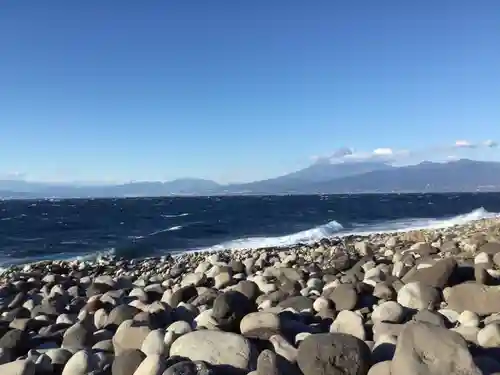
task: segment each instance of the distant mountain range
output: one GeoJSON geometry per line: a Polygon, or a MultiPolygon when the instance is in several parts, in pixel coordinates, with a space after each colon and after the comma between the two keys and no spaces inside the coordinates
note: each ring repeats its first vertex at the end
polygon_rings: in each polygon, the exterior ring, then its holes
{"type": "Polygon", "coordinates": [[[487,162],[462,159],[445,163],[425,162],[416,165],[396,167],[383,162],[356,162],[333,164],[326,162],[316,163],[304,169],[279,177],[250,183],[221,185],[213,181],[194,178],[179,179],[167,182],[134,182],[117,185],[88,186],[67,184],[51,184],[14,180],[0,180],[0,198],[7,199],[63,198],[115,197],[168,196],[231,195],[323,194],[352,193],[375,193],[444,192],[500,191],[500,162],[487,162]]]}

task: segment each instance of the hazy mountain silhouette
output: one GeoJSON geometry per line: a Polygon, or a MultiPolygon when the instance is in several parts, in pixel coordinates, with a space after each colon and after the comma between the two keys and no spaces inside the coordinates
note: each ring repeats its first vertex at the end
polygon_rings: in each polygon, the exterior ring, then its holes
{"type": "Polygon", "coordinates": [[[250,194],[318,194],[388,192],[455,192],[478,191],[500,191],[500,162],[486,162],[463,159],[445,163],[423,162],[417,165],[398,167],[378,162],[333,164],[325,163],[317,163],[304,169],[282,176],[271,179],[242,184],[221,185],[213,181],[194,178],[179,179],[167,182],[134,182],[117,185],[88,186],[68,185],[56,185],[8,180],[0,181],[0,198],[36,198],[105,197],[161,196],[182,195],[227,195],[250,194]]]}
{"type": "Polygon", "coordinates": [[[345,193],[368,192],[454,192],[477,191],[500,191],[500,162],[487,162],[462,159],[445,163],[424,162],[415,165],[370,172],[316,184],[311,184],[308,188],[304,188],[304,193],[345,193]]]}

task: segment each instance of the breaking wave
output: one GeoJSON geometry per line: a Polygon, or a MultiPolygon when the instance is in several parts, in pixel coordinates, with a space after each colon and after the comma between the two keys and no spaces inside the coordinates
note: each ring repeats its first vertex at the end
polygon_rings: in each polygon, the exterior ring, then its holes
{"type": "Polygon", "coordinates": [[[207,251],[214,251],[228,249],[235,249],[233,250],[243,249],[291,246],[300,243],[312,243],[320,240],[323,238],[330,237],[335,235],[344,228],[341,224],[334,220],[323,225],[310,229],[287,235],[272,237],[253,237],[234,240],[230,241],[204,249],[207,251]]]}
{"type": "Polygon", "coordinates": [[[283,236],[269,237],[252,237],[233,240],[203,249],[203,251],[215,251],[229,249],[237,250],[292,246],[299,243],[310,244],[318,241],[324,238],[336,236],[341,237],[351,235],[365,235],[377,233],[405,232],[414,230],[448,228],[457,225],[462,225],[472,221],[490,218],[500,217],[500,213],[488,212],[482,207],[465,214],[459,215],[452,217],[438,219],[434,218],[420,218],[402,219],[377,223],[359,224],[354,223],[350,225],[346,224],[347,228],[335,220],[311,229],[283,236]]]}

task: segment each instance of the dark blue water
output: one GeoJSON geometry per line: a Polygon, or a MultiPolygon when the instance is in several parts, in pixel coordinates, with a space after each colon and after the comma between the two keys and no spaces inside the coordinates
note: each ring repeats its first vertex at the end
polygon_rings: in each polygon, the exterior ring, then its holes
{"type": "Polygon", "coordinates": [[[326,236],[417,228],[447,226],[494,215],[500,211],[500,194],[476,194],[369,195],[250,197],[162,198],[147,198],[106,200],[16,201],[0,201],[0,265],[43,259],[75,258],[113,250],[119,256],[139,257],[209,248],[250,248],[283,245],[316,240],[326,236]]]}

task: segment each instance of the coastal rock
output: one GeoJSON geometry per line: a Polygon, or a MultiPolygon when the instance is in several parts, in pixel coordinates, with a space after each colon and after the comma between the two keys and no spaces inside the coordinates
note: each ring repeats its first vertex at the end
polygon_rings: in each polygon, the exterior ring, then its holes
{"type": "Polygon", "coordinates": [[[174,308],[177,307],[180,302],[188,302],[188,301],[197,297],[198,293],[196,287],[192,285],[182,287],[175,291],[170,297],[168,301],[166,301],[170,306],[174,308]]]}
{"type": "Polygon", "coordinates": [[[164,346],[165,332],[161,329],[157,329],[150,332],[146,337],[143,342],[141,346],[141,351],[148,356],[153,355],[165,355],[165,344],[164,346]]]}
{"type": "Polygon", "coordinates": [[[324,292],[325,297],[333,301],[334,305],[337,310],[350,310],[354,309],[356,305],[358,300],[358,296],[356,291],[353,285],[349,284],[341,284],[336,287],[330,290],[324,292]]]}
{"type": "Polygon", "coordinates": [[[255,312],[247,315],[241,320],[240,327],[240,331],[243,336],[250,338],[260,339],[264,340],[268,340],[272,335],[280,333],[281,324],[280,319],[276,314],[269,312],[255,312]]]}
{"type": "Polygon", "coordinates": [[[290,363],[295,363],[297,359],[298,351],[295,347],[288,342],[282,335],[274,335],[269,338],[269,340],[273,347],[275,353],[280,356],[286,359],[290,363]]]}
{"type": "Polygon", "coordinates": [[[97,363],[96,359],[91,352],[85,350],[81,350],[74,354],[65,365],[63,370],[62,375],[86,375],[97,369],[97,363]]]}
{"type": "Polygon", "coordinates": [[[112,366],[112,375],[133,375],[135,371],[147,356],[141,351],[137,349],[130,349],[124,351],[119,355],[115,357],[112,366]]]}
{"type": "Polygon", "coordinates": [[[407,324],[399,336],[393,360],[391,366],[391,374],[419,375],[424,374],[433,375],[481,375],[481,373],[474,363],[466,343],[464,339],[454,332],[426,323],[411,322],[407,324]]]}
{"type": "Polygon", "coordinates": [[[245,280],[243,280],[236,284],[233,290],[237,292],[239,292],[246,296],[250,301],[255,302],[260,293],[260,292],[259,288],[257,284],[251,281],[245,280]]]}
{"type": "Polygon", "coordinates": [[[145,339],[152,330],[148,326],[131,320],[127,320],[120,325],[117,330],[113,338],[113,345],[115,349],[115,355],[120,355],[124,350],[131,349],[140,349],[145,339]]]}
{"type": "Polygon", "coordinates": [[[376,297],[383,300],[389,301],[393,299],[396,294],[394,288],[387,282],[380,282],[375,285],[372,295],[376,297]]]}
{"type": "Polygon", "coordinates": [[[443,294],[446,302],[449,308],[460,313],[466,310],[474,312],[480,315],[487,315],[500,312],[500,286],[487,286],[475,283],[463,283],[446,289],[443,294]]]}
{"type": "Polygon", "coordinates": [[[167,327],[166,332],[172,332],[177,337],[192,331],[192,329],[191,325],[187,322],[180,320],[182,321],[178,321],[174,322],[167,327]]]}
{"type": "Polygon", "coordinates": [[[199,361],[181,361],[169,367],[164,371],[163,375],[217,375],[205,362],[199,361]]]}
{"type": "Polygon", "coordinates": [[[496,348],[500,347],[500,323],[492,323],[487,325],[478,332],[477,337],[477,341],[480,346],[484,348],[496,348]]]}
{"type": "Polygon", "coordinates": [[[328,333],[326,334],[317,334],[309,336],[301,342],[298,351],[297,363],[304,375],[363,375],[367,373],[369,368],[371,354],[367,345],[361,340],[353,336],[339,333],[328,333]]]}
{"type": "Polygon", "coordinates": [[[313,302],[310,298],[303,296],[293,296],[295,297],[290,297],[279,303],[278,306],[283,309],[292,309],[298,313],[303,312],[313,312],[313,302]]]}
{"type": "Polygon", "coordinates": [[[475,313],[467,310],[462,312],[459,316],[457,321],[459,322],[461,326],[472,327],[478,327],[480,322],[479,316],[475,313]]]}
{"type": "Polygon", "coordinates": [[[348,310],[340,311],[337,317],[332,324],[330,328],[330,332],[335,333],[342,333],[351,335],[356,337],[361,340],[365,340],[366,336],[365,329],[363,325],[363,320],[361,316],[354,312],[348,310]]]}
{"type": "Polygon", "coordinates": [[[50,358],[52,365],[63,366],[67,363],[72,356],[74,354],[69,351],[65,349],[59,348],[53,348],[55,349],[51,349],[47,350],[46,355],[50,358]]]}
{"type": "Polygon", "coordinates": [[[35,371],[36,369],[35,365],[32,361],[26,360],[19,360],[11,362],[4,364],[0,364],[0,374],[5,375],[35,375],[35,371]]]}
{"type": "Polygon", "coordinates": [[[369,370],[367,375],[391,375],[391,361],[387,360],[389,361],[385,361],[379,362],[373,365],[369,370]]]}
{"type": "Polygon", "coordinates": [[[267,349],[262,351],[258,357],[257,362],[257,375],[280,375],[285,374],[281,368],[280,368],[278,363],[278,359],[276,355],[273,351],[267,349]]]}
{"type": "Polygon", "coordinates": [[[401,280],[406,284],[416,282],[432,287],[442,289],[448,284],[449,277],[450,278],[457,266],[456,260],[452,258],[448,258],[438,261],[432,267],[416,269],[416,267],[408,272],[401,280]]]}
{"type": "Polygon", "coordinates": [[[138,309],[134,307],[127,305],[119,305],[111,310],[108,317],[105,327],[118,328],[124,321],[128,320],[133,319],[136,314],[138,313],[138,309]]]}
{"type": "Polygon", "coordinates": [[[424,322],[441,327],[446,328],[445,317],[437,312],[425,309],[423,310],[419,310],[412,318],[412,320],[419,322],[424,322]]]}
{"type": "Polygon", "coordinates": [[[204,361],[212,365],[219,365],[230,366],[237,370],[241,370],[250,371],[255,369],[256,361],[256,352],[251,343],[247,339],[240,335],[232,333],[212,330],[202,330],[188,333],[175,340],[170,349],[170,356],[178,356],[188,358],[193,361],[204,361]]]}
{"type": "Polygon", "coordinates": [[[220,290],[228,286],[234,282],[234,280],[233,280],[230,272],[221,272],[214,277],[214,286],[215,288],[220,290]]]}
{"type": "Polygon", "coordinates": [[[218,324],[218,326],[225,330],[233,331],[238,329],[242,318],[249,313],[256,311],[256,307],[254,303],[249,300],[244,294],[236,291],[229,291],[220,295],[215,299],[212,310],[212,316],[218,324]]]}
{"type": "Polygon", "coordinates": [[[94,313],[94,325],[98,330],[103,328],[105,327],[108,320],[108,316],[107,311],[103,308],[101,308],[94,313]]]}
{"type": "Polygon", "coordinates": [[[148,355],[141,363],[132,375],[162,375],[166,367],[164,361],[160,355],[148,355]]]}
{"type": "Polygon", "coordinates": [[[438,303],[440,299],[440,295],[438,291],[434,288],[426,285],[419,282],[414,282],[404,285],[399,291],[397,297],[397,302],[401,305],[405,307],[418,310],[425,309],[432,309],[438,303]]]}
{"type": "Polygon", "coordinates": [[[51,359],[45,354],[40,354],[37,359],[36,357],[35,366],[35,372],[39,374],[52,374],[54,369],[53,364],[52,366],[51,359]]]}
{"type": "Polygon", "coordinates": [[[29,344],[29,339],[27,334],[23,331],[16,329],[12,329],[3,334],[3,335],[0,339],[0,349],[8,350],[16,357],[23,355],[30,349],[29,344]]]}
{"type": "Polygon", "coordinates": [[[85,348],[90,343],[91,337],[91,333],[83,323],[77,323],[72,326],[68,328],[64,335],[61,347],[68,350],[77,351],[85,348]]]}
{"type": "Polygon", "coordinates": [[[452,328],[449,330],[459,334],[464,339],[468,342],[477,345],[478,343],[477,339],[479,331],[479,327],[463,326],[460,326],[452,328]]]}
{"type": "Polygon", "coordinates": [[[483,252],[485,253],[493,256],[499,253],[500,253],[500,243],[496,242],[488,242],[479,247],[479,252],[483,252]]]}
{"type": "Polygon", "coordinates": [[[400,323],[404,316],[404,310],[402,306],[398,303],[393,301],[387,301],[375,307],[371,317],[374,322],[381,322],[400,323]]]}
{"type": "Polygon", "coordinates": [[[193,273],[190,273],[185,276],[184,277],[181,283],[181,286],[187,286],[192,285],[197,286],[201,285],[205,283],[207,279],[205,274],[201,272],[197,272],[193,273]]]}

